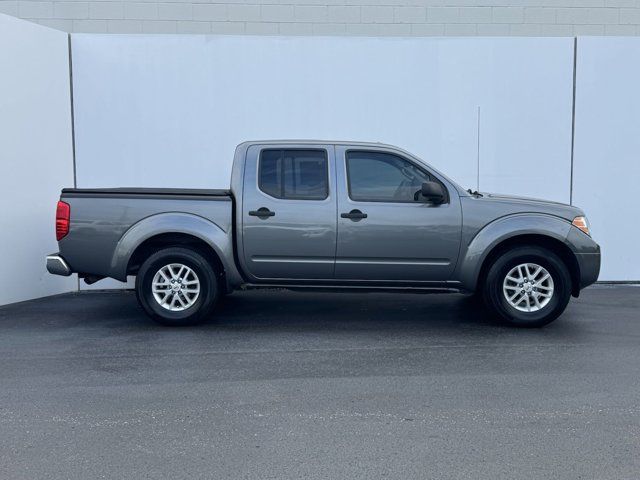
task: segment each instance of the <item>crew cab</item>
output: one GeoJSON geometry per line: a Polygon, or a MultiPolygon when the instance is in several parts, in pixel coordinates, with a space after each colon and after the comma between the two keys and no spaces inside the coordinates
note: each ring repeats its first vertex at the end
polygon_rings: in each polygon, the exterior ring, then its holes
{"type": "Polygon", "coordinates": [[[473,192],[465,189],[412,154],[393,146],[373,143],[286,140],[246,142],[236,148],[229,190],[128,188],[64,188],[57,208],[56,231],[60,251],[46,258],[48,272],[67,276],[76,273],[88,283],[107,277],[125,282],[128,276],[136,276],[136,295],[145,313],[165,325],[190,325],[208,319],[220,296],[241,288],[279,287],[353,290],[362,289],[475,292],[495,315],[516,326],[543,326],[562,314],[570,298],[597,280],[600,267],[600,248],[591,237],[585,213],[574,206],[554,202],[473,192]]]}

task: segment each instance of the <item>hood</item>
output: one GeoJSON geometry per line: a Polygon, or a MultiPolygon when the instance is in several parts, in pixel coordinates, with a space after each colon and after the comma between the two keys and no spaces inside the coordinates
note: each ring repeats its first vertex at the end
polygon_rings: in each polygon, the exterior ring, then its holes
{"type": "Polygon", "coordinates": [[[480,196],[471,194],[475,199],[482,203],[491,203],[508,205],[514,210],[523,212],[535,212],[556,215],[571,221],[577,216],[585,215],[582,210],[574,206],[559,202],[541,199],[519,196],[480,192],[480,196]]]}
{"type": "Polygon", "coordinates": [[[571,206],[564,203],[542,199],[530,197],[500,194],[487,192],[480,192],[484,197],[490,199],[495,199],[527,203],[540,204],[546,204],[566,206],[571,206]]]}

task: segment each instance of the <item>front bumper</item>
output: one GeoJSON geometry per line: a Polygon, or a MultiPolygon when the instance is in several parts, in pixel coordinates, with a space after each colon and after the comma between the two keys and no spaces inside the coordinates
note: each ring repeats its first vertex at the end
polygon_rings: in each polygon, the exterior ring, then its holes
{"type": "Polygon", "coordinates": [[[69,266],[65,260],[58,254],[51,254],[46,257],[46,267],[48,272],[55,275],[70,276],[72,272],[69,266]]]}
{"type": "Polygon", "coordinates": [[[572,226],[567,237],[567,242],[574,254],[579,268],[578,288],[582,289],[596,282],[599,275],[601,263],[601,250],[599,245],[589,236],[584,233],[574,226],[572,226]]]}
{"type": "Polygon", "coordinates": [[[596,282],[599,275],[601,264],[601,258],[600,249],[598,245],[598,253],[579,253],[575,255],[578,262],[580,271],[580,290],[596,282]]]}

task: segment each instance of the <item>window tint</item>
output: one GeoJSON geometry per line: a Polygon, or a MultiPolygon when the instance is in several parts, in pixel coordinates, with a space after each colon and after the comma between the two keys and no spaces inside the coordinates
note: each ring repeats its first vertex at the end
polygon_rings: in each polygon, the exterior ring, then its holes
{"type": "Polygon", "coordinates": [[[320,200],[327,198],[328,194],[328,169],[326,152],[322,150],[263,150],[260,155],[259,168],[259,188],[264,192],[276,198],[289,199],[297,199],[320,200]]]}
{"type": "Polygon", "coordinates": [[[361,151],[350,151],[346,154],[349,194],[350,198],[357,201],[404,202],[416,202],[421,200],[414,200],[415,194],[421,189],[422,183],[431,180],[431,177],[408,161],[395,155],[381,152],[361,151]]]}

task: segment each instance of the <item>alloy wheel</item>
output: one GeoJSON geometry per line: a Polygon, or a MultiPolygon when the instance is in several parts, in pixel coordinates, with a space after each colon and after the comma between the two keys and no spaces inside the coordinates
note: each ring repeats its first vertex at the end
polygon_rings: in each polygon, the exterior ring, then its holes
{"type": "Polygon", "coordinates": [[[160,306],[168,310],[176,312],[184,311],[194,305],[198,298],[200,293],[200,282],[195,272],[189,267],[183,264],[177,263],[171,263],[160,268],[153,277],[152,284],[152,291],[154,298],[160,306]]]}
{"type": "Polygon", "coordinates": [[[554,291],[554,284],[552,276],[546,268],[534,263],[522,263],[512,268],[505,277],[503,283],[503,293],[509,305],[519,311],[526,312],[536,312],[544,308],[551,301],[554,291]]]}

